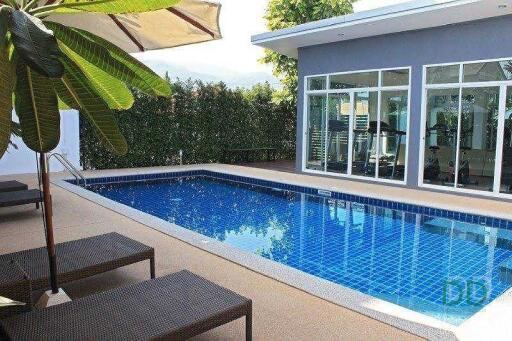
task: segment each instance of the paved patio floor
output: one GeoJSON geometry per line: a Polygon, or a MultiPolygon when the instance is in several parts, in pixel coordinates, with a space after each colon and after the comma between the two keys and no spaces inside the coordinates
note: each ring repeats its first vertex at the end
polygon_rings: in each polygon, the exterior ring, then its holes
{"type": "MultiPolygon", "coordinates": [[[[52,190],[57,243],[114,231],[118,232],[154,247],[156,252],[157,277],[183,269],[187,269],[252,299],[254,303],[254,340],[338,340],[342,339],[361,340],[400,340],[418,339],[412,335],[342,307],[333,304],[259,274],[182,242],[129,219],[53,185],[52,190]]],[[[41,214],[33,205],[14,208],[0,208],[0,254],[8,253],[45,245],[41,214]]],[[[123,268],[64,286],[65,290],[73,299],[150,278],[147,263],[140,263],[123,268]]],[[[244,323],[242,319],[200,336],[196,340],[244,340],[244,323]]],[[[26,183],[33,188],[37,184],[35,175],[23,175],[19,176],[0,177],[0,181],[15,179],[26,183]]],[[[63,176],[57,174],[53,177],[63,176]]]]}
{"type": "Polygon", "coordinates": [[[268,161],[256,162],[241,164],[243,166],[253,168],[272,170],[284,172],[294,173],[296,172],[295,167],[295,160],[277,160],[275,161],[268,161]]]}

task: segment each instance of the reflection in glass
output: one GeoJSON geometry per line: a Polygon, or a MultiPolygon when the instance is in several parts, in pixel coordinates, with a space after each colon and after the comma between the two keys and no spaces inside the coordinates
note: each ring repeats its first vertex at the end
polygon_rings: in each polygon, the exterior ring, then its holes
{"type": "Polygon", "coordinates": [[[329,114],[327,138],[327,145],[328,149],[327,154],[327,171],[332,172],[346,174],[348,163],[350,110],[350,96],[347,92],[340,94],[333,94],[329,95],[329,114]]]}
{"type": "Polygon", "coordinates": [[[325,90],[327,81],[325,76],[320,76],[322,77],[312,77],[308,78],[308,90],[325,90]]]}
{"type": "Polygon", "coordinates": [[[512,87],[508,87],[507,90],[506,100],[505,119],[504,130],[503,143],[502,170],[501,175],[500,192],[505,193],[512,194],[512,87]]]}
{"type": "Polygon", "coordinates": [[[406,160],[407,127],[408,107],[408,91],[383,91],[381,95],[380,142],[379,165],[379,178],[393,179],[398,180],[404,180],[406,160]]]}
{"type": "Polygon", "coordinates": [[[455,89],[434,89],[428,90],[427,95],[426,121],[424,161],[424,183],[427,183],[446,186],[454,186],[454,181],[457,140],[459,101],[459,88],[455,89]]]}
{"type": "Polygon", "coordinates": [[[375,176],[377,125],[378,97],[378,92],[358,92],[354,94],[354,128],[353,157],[352,174],[356,175],[373,177],[375,176]]]}
{"type": "Polygon", "coordinates": [[[323,170],[323,166],[325,158],[325,143],[326,123],[325,119],[326,105],[326,95],[310,95],[308,98],[308,128],[307,151],[307,163],[306,168],[314,170],[323,170]]]}
{"type": "Polygon", "coordinates": [[[459,79],[460,67],[458,63],[454,65],[436,66],[427,68],[427,84],[433,84],[454,83],[459,83],[459,79]]]}
{"type": "Polygon", "coordinates": [[[464,64],[464,82],[477,82],[500,81],[512,80],[512,60],[507,60],[505,61],[500,61],[477,63],[464,64]]]}
{"type": "Polygon", "coordinates": [[[493,191],[496,150],[499,97],[499,87],[483,87],[478,88],[464,88],[462,94],[462,105],[459,158],[459,165],[457,185],[460,187],[485,191],[493,191]]]}
{"type": "Polygon", "coordinates": [[[398,70],[391,70],[383,71],[382,74],[382,86],[405,86],[409,85],[409,70],[407,69],[400,69],[398,70]]]}
{"type": "Polygon", "coordinates": [[[342,89],[357,88],[361,88],[378,87],[378,72],[361,72],[357,73],[353,73],[337,75],[330,75],[330,89],[342,89]]]}

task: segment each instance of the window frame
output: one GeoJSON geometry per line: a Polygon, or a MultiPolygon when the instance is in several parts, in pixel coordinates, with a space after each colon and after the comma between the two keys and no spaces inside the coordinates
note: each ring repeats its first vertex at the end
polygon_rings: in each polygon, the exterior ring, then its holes
{"type": "Polygon", "coordinates": [[[464,65],[467,64],[493,62],[508,61],[512,61],[512,57],[500,58],[478,60],[470,60],[454,62],[423,65],[422,76],[421,111],[421,118],[418,171],[418,186],[421,188],[431,189],[446,192],[450,192],[462,194],[478,195],[488,197],[511,199],[512,194],[502,193],[500,191],[503,155],[504,113],[506,105],[507,87],[512,87],[512,80],[493,81],[483,82],[464,82],[464,65]],[[457,149],[455,177],[457,185],[460,151],[460,139],[461,121],[460,117],[462,102],[462,94],[464,89],[469,88],[484,88],[487,87],[499,87],[498,121],[495,162],[493,192],[459,187],[455,185],[452,187],[426,183],[424,181],[425,150],[426,136],[426,131],[425,131],[428,100],[427,94],[430,89],[459,89],[459,113],[456,151],[457,149]],[[428,67],[445,66],[450,65],[459,65],[459,82],[455,83],[427,84],[427,71],[428,67]]]}
{"type": "MultiPolygon", "coordinates": [[[[301,138],[303,142],[301,154],[302,156],[301,171],[305,173],[321,175],[339,178],[362,180],[371,182],[386,183],[405,186],[407,183],[409,167],[410,127],[411,109],[412,66],[399,66],[379,69],[354,70],[332,73],[316,74],[308,75],[303,77],[303,107],[302,114],[303,126],[302,128],[303,134],[301,138]],[[382,91],[407,91],[408,96],[407,103],[408,108],[407,113],[407,130],[405,154],[405,162],[404,180],[399,180],[379,178],[378,166],[376,168],[375,175],[371,177],[355,175],[351,174],[350,167],[347,175],[333,172],[328,172],[325,168],[323,171],[307,169],[307,161],[308,117],[308,99],[310,95],[327,94],[326,107],[326,115],[328,115],[329,101],[329,94],[349,93],[352,108],[355,94],[354,93],[376,91],[378,94],[378,118],[377,122],[378,126],[380,132],[381,105],[381,95],[382,91]],[[330,89],[330,77],[338,75],[357,73],[362,73],[365,72],[378,72],[378,87],[339,89],[330,89]],[[382,72],[391,70],[408,70],[409,74],[409,81],[408,85],[398,86],[382,86],[382,72]],[[326,77],[327,86],[325,90],[308,90],[308,78],[326,77]]],[[[348,164],[350,166],[352,162],[353,150],[353,132],[350,132],[349,151],[350,160],[348,164]]],[[[376,150],[379,150],[380,144],[380,138],[376,138],[376,150]]],[[[352,123],[353,117],[353,109],[351,108],[350,120],[352,123]]],[[[379,164],[380,159],[377,154],[376,164],[379,164]]],[[[326,142],[324,147],[328,148],[326,142]]],[[[327,159],[327,151],[325,155],[327,159]]]]}

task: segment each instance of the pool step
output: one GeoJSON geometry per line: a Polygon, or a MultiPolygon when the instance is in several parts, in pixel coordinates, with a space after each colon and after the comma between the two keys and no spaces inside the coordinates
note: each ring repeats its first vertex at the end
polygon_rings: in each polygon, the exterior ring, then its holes
{"type": "MultiPolygon", "coordinates": [[[[426,222],[423,224],[423,230],[430,233],[442,235],[451,235],[455,238],[462,240],[474,242],[483,245],[488,245],[490,236],[490,232],[493,228],[482,225],[456,221],[452,228],[452,223],[450,220],[442,218],[434,218],[426,222]]],[[[496,232],[496,247],[509,250],[512,250],[512,230],[498,229],[496,232]]]]}

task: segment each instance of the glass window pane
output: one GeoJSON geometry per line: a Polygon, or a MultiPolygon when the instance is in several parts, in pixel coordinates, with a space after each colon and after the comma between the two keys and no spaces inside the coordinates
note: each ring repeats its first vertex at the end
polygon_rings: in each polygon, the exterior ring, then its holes
{"type": "Polygon", "coordinates": [[[376,143],[377,110],[378,98],[378,92],[359,92],[354,94],[354,116],[353,120],[354,128],[353,155],[352,174],[362,176],[375,177],[376,143]]]}
{"type": "Polygon", "coordinates": [[[429,67],[427,69],[427,84],[434,84],[455,83],[459,83],[459,78],[460,68],[459,64],[454,64],[456,65],[452,65],[429,67]]]}
{"type": "Polygon", "coordinates": [[[329,103],[328,138],[327,147],[328,145],[327,158],[327,171],[336,173],[347,174],[349,143],[350,104],[350,96],[347,92],[340,94],[333,94],[329,96],[329,103]]]}
{"type": "Polygon", "coordinates": [[[308,123],[307,156],[306,168],[313,170],[324,170],[325,154],[325,143],[326,121],[326,95],[312,95],[308,97],[308,118],[307,125],[308,123]]]}
{"type": "Polygon", "coordinates": [[[322,77],[311,77],[307,78],[307,89],[310,90],[325,90],[327,81],[325,76],[320,76],[322,77]]]}
{"type": "Polygon", "coordinates": [[[506,104],[504,129],[503,144],[502,170],[501,175],[500,192],[505,193],[512,194],[512,87],[508,87],[507,90],[506,104]]]}
{"type": "Polygon", "coordinates": [[[485,88],[467,88],[463,89],[462,98],[462,105],[459,158],[458,182],[458,187],[487,191],[493,191],[497,135],[499,97],[500,87],[487,87],[485,88]]]}
{"type": "Polygon", "coordinates": [[[379,178],[398,180],[404,180],[406,163],[407,126],[408,110],[408,91],[382,91],[381,98],[381,112],[380,135],[379,170],[379,178]]]}
{"type": "Polygon", "coordinates": [[[378,87],[378,72],[361,72],[359,73],[354,73],[338,75],[334,75],[330,76],[330,89],[342,89],[357,88],[378,87]]]}
{"type": "Polygon", "coordinates": [[[409,70],[407,69],[401,69],[399,70],[391,70],[383,71],[382,74],[382,86],[405,86],[409,85],[409,70]]]}
{"type": "Polygon", "coordinates": [[[495,81],[512,80],[512,60],[507,61],[501,61],[478,63],[472,63],[464,65],[464,82],[480,82],[495,81]]]}
{"type": "Polygon", "coordinates": [[[459,88],[454,89],[428,89],[427,96],[426,121],[424,160],[424,183],[454,187],[454,180],[457,140],[459,100],[459,88]]]}

